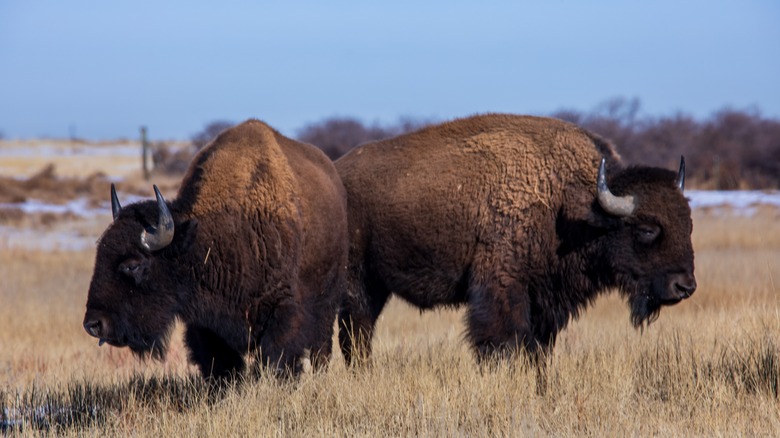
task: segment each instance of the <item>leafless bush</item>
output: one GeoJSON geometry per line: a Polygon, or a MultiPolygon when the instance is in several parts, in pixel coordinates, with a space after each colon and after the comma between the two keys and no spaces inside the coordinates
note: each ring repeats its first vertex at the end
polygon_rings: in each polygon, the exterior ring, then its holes
{"type": "Polygon", "coordinates": [[[652,165],[673,168],[683,154],[689,163],[688,176],[698,187],[719,189],[756,188],[780,188],[780,120],[763,118],[757,110],[740,110],[725,109],[702,121],[684,114],[656,118],[648,117],[637,118],[640,102],[636,99],[612,99],[589,113],[567,110],[557,111],[553,116],[578,124],[612,141],[627,163],[652,165]]]}
{"type": "Polygon", "coordinates": [[[315,145],[324,151],[331,159],[335,160],[356,146],[368,142],[391,137],[415,130],[427,125],[428,122],[405,118],[400,119],[395,125],[383,126],[376,123],[372,125],[365,125],[356,118],[344,117],[334,117],[323,121],[310,124],[299,130],[297,138],[301,141],[315,145]]]}
{"type": "Polygon", "coordinates": [[[185,173],[196,151],[192,148],[186,148],[172,149],[163,143],[156,143],[152,145],[154,168],[156,172],[160,172],[171,175],[177,175],[185,173]]]}
{"type": "MultiPolygon", "coordinates": [[[[711,189],[764,188],[780,188],[780,120],[763,117],[758,110],[724,109],[703,120],[698,120],[683,113],[659,117],[640,116],[640,101],[635,98],[615,98],[599,105],[589,112],[562,109],[551,116],[575,123],[612,141],[628,164],[641,164],[671,168],[678,164],[680,155],[685,155],[688,162],[688,178],[692,186],[711,189]]],[[[431,121],[403,118],[391,125],[365,124],[354,117],[334,117],[306,125],[296,133],[298,140],[317,145],[332,159],[336,159],[359,144],[400,135],[427,126],[431,121]]],[[[172,154],[168,151],[154,155],[167,173],[180,173],[185,170],[194,152],[182,151],[172,154]]],[[[193,151],[198,151],[232,123],[224,121],[213,121],[192,138],[193,151]]]]}
{"type": "Polygon", "coordinates": [[[200,150],[215,138],[219,134],[226,129],[231,127],[235,124],[229,121],[221,120],[209,122],[202,130],[191,137],[191,141],[193,146],[196,151],[200,150]]]}
{"type": "Polygon", "coordinates": [[[233,126],[233,123],[225,120],[218,120],[207,123],[202,130],[193,135],[190,139],[191,147],[187,148],[172,149],[163,142],[152,143],[153,157],[155,171],[170,175],[179,175],[185,173],[193,157],[197,152],[208,144],[218,135],[223,131],[233,126]]]}

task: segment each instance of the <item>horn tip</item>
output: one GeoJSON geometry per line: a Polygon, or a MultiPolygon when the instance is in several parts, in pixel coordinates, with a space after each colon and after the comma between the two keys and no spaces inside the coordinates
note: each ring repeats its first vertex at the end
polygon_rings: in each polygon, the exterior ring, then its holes
{"type": "Polygon", "coordinates": [[[121,210],[121,206],[118,199],[117,194],[114,183],[111,183],[110,190],[111,207],[113,220],[116,220],[121,210]]]}
{"type": "Polygon", "coordinates": [[[158,204],[164,204],[165,202],[164,198],[161,192],[155,183],[154,185],[153,183],[153,188],[155,195],[156,198],[158,202],[158,204]]]}
{"type": "Polygon", "coordinates": [[[681,155],[680,165],[679,168],[677,177],[675,182],[676,182],[677,187],[682,191],[684,190],[685,174],[686,167],[685,164],[685,160],[683,155],[681,155]]]}
{"type": "Polygon", "coordinates": [[[597,182],[599,190],[603,190],[606,186],[606,160],[602,157],[599,167],[598,172],[597,178],[597,182]]]}

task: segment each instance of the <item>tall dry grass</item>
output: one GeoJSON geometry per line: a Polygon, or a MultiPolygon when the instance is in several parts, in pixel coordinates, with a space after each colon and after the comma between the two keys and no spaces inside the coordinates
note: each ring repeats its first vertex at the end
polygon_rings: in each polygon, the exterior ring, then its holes
{"type": "Polygon", "coordinates": [[[0,418],[5,432],[31,436],[43,430],[60,435],[99,436],[226,436],[230,435],[295,436],[309,435],[380,436],[461,435],[465,436],[700,435],[777,435],[780,431],[780,305],[780,217],[776,210],[767,210],[754,217],[697,213],[694,218],[694,241],[699,289],[689,301],[663,310],[660,318],[641,334],[630,326],[627,307],[615,296],[604,297],[562,333],[549,366],[547,392],[537,393],[535,371],[521,360],[478,367],[463,340],[462,310],[421,313],[397,300],[391,302],[379,321],[372,367],[348,370],[338,352],[327,372],[304,376],[298,381],[281,381],[260,372],[236,388],[218,392],[194,377],[180,342],[174,343],[167,363],[139,362],[125,350],[101,347],[80,328],[94,252],[46,252],[0,248],[0,418]]]}

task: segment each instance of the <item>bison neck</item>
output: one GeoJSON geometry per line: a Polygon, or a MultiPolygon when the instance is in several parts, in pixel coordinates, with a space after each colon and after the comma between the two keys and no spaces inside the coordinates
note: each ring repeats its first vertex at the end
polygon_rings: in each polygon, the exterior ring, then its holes
{"type": "Polygon", "coordinates": [[[555,254],[550,254],[550,258],[543,265],[547,271],[547,275],[541,275],[539,282],[530,284],[530,292],[537,308],[533,309],[547,316],[545,321],[539,322],[552,333],[556,333],[565,327],[571,319],[577,319],[588,306],[594,303],[597,297],[618,286],[609,259],[605,254],[608,246],[606,231],[591,227],[584,221],[570,221],[562,227],[559,219],[558,235],[559,239],[555,254]]]}
{"type": "MultiPolygon", "coordinates": [[[[295,246],[280,232],[262,232],[262,230],[235,228],[221,231],[222,239],[198,241],[191,249],[184,265],[189,266],[190,284],[181,294],[181,319],[186,325],[207,329],[223,340],[233,350],[246,352],[253,347],[252,340],[261,337],[270,319],[284,308],[299,300],[298,291],[292,279],[297,278],[291,267],[297,266],[294,252],[280,250],[295,246]]],[[[206,235],[216,235],[216,231],[208,228],[211,224],[201,219],[199,231],[206,235]]]]}

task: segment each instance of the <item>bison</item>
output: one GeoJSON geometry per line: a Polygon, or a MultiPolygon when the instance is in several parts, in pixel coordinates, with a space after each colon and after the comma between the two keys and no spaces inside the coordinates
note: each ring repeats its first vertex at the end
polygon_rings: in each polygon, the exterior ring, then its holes
{"type": "Polygon", "coordinates": [[[83,326],[88,333],[111,346],[125,346],[141,357],[164,358],[171,328],[177,318],[185,324],[185,341],[191,359],[205,377],[220,378],[233,376],[244,369],[246,352],[276,369],[297,372],[310,360],[315,367],[325,365],[331,352],[333,327],[344,292],[348,247],[345,191],[331,161],[318,148],[286,138],[261,121],[249,120],[222,133],[193,159],[174,201],[166,202],[155,185],[156,201],[145,201],[121,207],[112,184],[111,195],[114,220],[98,241],[93,277],[90,283],[83,326]]]}
{"type": "Polygon", "coordinates": [[[683,194],[684,160],[678,173],[660,168],[623,166],[611,144],[584,129],[556,119],[513,115],[489,114],[460,119],[354,149],[335,163],[347,191],[350,241],[347,296],[339,316],[339,342],[348,363],[368,357],[375,323],[391,293],[422,309],[467,304],[466,335],[479,359],[523,351],[532,358],[544,357],[554,345],[557,334],[601,294],[616,287],[629,303],[633,325],[640,328],[656,319],[661,308],[689,297],[695,290],[691,210],[683,194]]]}

